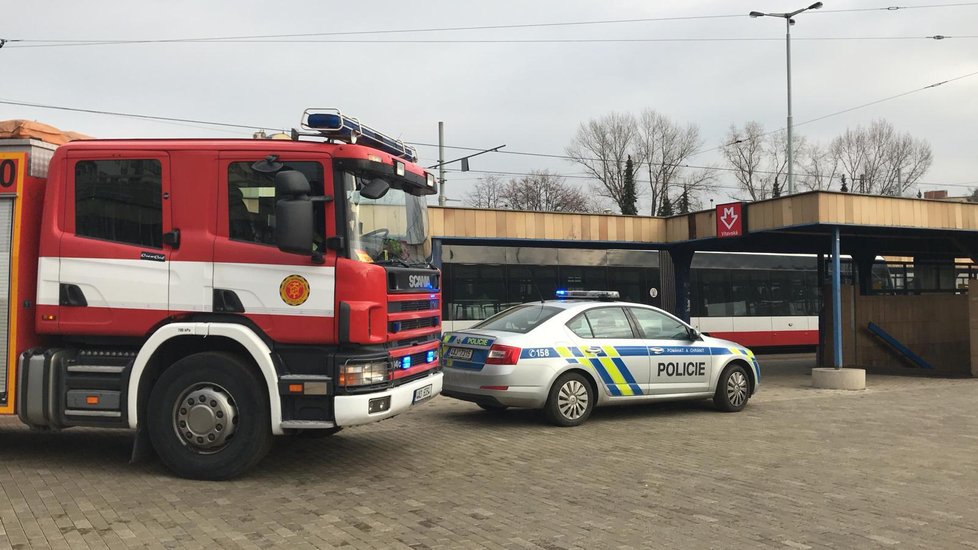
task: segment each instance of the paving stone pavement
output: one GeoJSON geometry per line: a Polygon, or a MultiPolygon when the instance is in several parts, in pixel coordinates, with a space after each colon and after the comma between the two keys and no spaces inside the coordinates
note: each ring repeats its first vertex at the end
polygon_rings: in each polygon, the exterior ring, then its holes
{"type": "Polygon", "coordinates": [[[459,548],[769,548],[978,547],[978,381],[870,375],[865,393],[808,389],[811,356],[788,358],[761,357],[764,388],[741,414],[716,413],[707,402],[599,409],[585,425],[571,429],[553,428],[532,411],[484,412],[474,406],[441,397],[400,417],[324,439],[282,439],[260,467],[242,479],[219,483],[193,482],[172,477],[158,462],[129,466],[130,434],[100,430],[69,430],[59,434],[31,433],[11,420],[0,420],[0,548],[42,547],[61,548],[459,548]]]}

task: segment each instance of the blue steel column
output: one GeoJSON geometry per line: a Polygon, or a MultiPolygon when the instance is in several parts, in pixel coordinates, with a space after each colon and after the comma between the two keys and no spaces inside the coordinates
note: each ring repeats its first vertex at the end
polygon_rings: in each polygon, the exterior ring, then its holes
{"type": "Polygon", "coordinates": [[[838,369],[842,368],[843,357],[842,344],[842,324],[841,301],[841,269],[840,236],[839,228],[837,226],[833,231],[832,255],[833,257],[832,269],[833,331],[834,363],[834,367],[838,369]]]}

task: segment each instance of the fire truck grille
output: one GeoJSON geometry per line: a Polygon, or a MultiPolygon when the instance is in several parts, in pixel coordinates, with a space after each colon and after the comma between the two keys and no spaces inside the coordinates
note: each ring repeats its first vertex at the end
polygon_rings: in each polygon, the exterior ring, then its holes
{"type": "Polygon", "coordinates": [[[439,304],[437,299],[433,299],[429,300],[418,300],[395,302],[390,302],[388,306],[389,313],[409,312],[418,311],[433,310],[438,309],[439,304]]]}
{"type": "Polygon", "coordinates": [[[425,328],[436,327],[438,324],[438,317],[425,317],[427,318],[400,320],[402,321],[393,321],[389,323],[389,329],[391,333],[396,333],[425,328]]]}
{"type": "Polygon", "coordinates": [[[405,340],[396,340],[391,342],[386,346],[390,349],[421,345],[433,341],[439,340],[438,334],[429,334],[405,340]]]}

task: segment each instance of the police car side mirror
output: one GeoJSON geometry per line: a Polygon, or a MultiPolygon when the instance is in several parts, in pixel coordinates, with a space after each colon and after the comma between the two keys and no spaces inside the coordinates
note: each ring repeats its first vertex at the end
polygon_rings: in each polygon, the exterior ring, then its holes
{"type": "Polygon", "coordinates": [[[702,335],[697,329],[690,327],[687,330],[689,339],[692,341],[700,340],[702,335]]]}

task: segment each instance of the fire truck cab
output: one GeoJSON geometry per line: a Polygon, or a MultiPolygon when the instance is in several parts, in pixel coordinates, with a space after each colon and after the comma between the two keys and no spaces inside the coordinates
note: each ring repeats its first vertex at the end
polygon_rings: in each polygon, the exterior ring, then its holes
{"type": "Polygon", "coordinates": [[[425,196],[436,193],[434,177],[417,165],[415,151],[335,110],[308,110],[292,140],[159,139],[74,141],[56,148],[36,140],[0,140],[0,310],[8,323],[0,344],[0,414],[17,415],[24,424],[40,429],[92,426],[137,429],[137,441],[149,441],[164,463],[181,476],[206,479],[233,478],[258,462],[267,452],[274,436],[314,430],[321,434],[388,418],[440,393],[443,382],[438,353],[440,325],[440,274],[430,263],[430,241],[425,196]]]}

